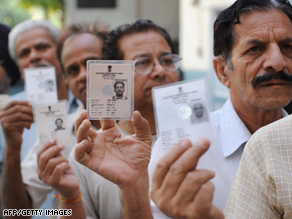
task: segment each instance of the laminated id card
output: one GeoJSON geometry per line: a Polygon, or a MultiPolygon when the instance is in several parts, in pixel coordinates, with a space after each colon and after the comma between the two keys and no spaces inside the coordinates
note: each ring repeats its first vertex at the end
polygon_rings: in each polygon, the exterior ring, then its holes
{"type": "Polygon", "coordinates": [[[87,60],[87,107],[89,119],[94,120],[106,119],[123,120],[131,120],[134,107],[134,61],[124,61],[92,60],[87,60]]]}
{"type": "Polygon", "coordinates": [[[38,67],[36,68],[28,68],[24,69],[25,81],[25,88],[26,92],[27,100],[33,102],[33,104],[44,104],[58,102],[57,89],[56,81],[55,68],[53,67],[38,67]]]}
{"type": "Polygon", "coordinates": [[[2,109],[8,104],[9,100],[9,94],[0,94],[0,111],[2,109]]]}
{"type": "Polygon", "coordinates": [[[203,137],[205,137],[212,141],[213,137],[212,127],[210,122],[208,102],[205,79],[200,80],[174,83],[169,85],[165,85],[152,88],[157,134],[162,142],[163,152],[167,151],[181,140],[185,138],[189,139],[194,143],[203,137]]]}
{"type": "Polygon", "coordinates": [[[33,106],[34,114],[34,118],[37,126],[37,130],[38,138],[41,146],[46,142],[51,139],[56,139],[57,144],[62,144],[64,145],[70,143],[70,133],[68,124],[67,111],[67,101],[59,101],[61,102],[51,104],[39,105],[33,106]]]}

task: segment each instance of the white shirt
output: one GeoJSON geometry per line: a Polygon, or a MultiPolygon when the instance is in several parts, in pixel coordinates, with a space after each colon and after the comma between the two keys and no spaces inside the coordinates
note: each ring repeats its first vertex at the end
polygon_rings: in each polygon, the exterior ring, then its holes
{"type": "MultiPolygon", "coordinates": [[[[214,135],[214,139],[208,151],[201,157],[197,166],[197,169],[210,169],[214,170],[216,174],[212,181],[215,186],[215,190],[213,200],[213,204],[220,208],[223,211],[227,202],[228,196],[243,152],[244,144],[251,138],[251,134],[236,112],[232,104],[229,98],[224,105],[223,108],[214,112],[210,116],[214,135]]],[[[160,138],[159,137],[153,149],[149,166],[150,184],[151,184],[154,170],[158,161],[163,155],[160,138]]],[[[151,201],[151,205],[153,218],[169,218],[158,209],[153,201],[151,201]]],[[[282,115],[283,117],[288,115],[283,109],[282,115]]]]}

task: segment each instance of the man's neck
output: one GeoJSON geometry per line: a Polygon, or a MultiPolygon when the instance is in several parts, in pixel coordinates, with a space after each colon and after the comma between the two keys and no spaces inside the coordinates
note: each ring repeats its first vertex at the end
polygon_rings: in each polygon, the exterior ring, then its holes
{"type": "MultiPolygon", "coordinates": [[[[149,123],[150,128],[152,135],[156,135],[156,130],[154,114],[153,107],[152,105],[148,107],[144,107],[140,109],[134,109],[140,112],[141,114],[149,123]]],[[[125,132],[130,134],[134,134],[134,128],[132,122],[133,121],[125,120],[120,120],[118,123],[119,128],[120,128],[125,132]]]]}
{"type": "Polygon", "coordinates": [[[262,127],[267,125],[280,119],[281,119],[282,115],[282,109],[269,110],[265,109],[261,109],[241,104],[237,101],[233,101],[231,97],[231,101],[236,112],[245,125],[251,133],[252,134],[262,127]]]}

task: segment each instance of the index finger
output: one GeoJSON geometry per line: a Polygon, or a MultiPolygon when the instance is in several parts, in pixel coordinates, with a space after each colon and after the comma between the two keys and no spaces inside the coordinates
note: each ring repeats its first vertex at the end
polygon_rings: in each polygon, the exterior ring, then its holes
{"type": "Polygon", "coordinates": [[[182,180],[177,175],[180,173],[185,173],[189,171],[195,167],[199,159],[206,151],[208,149],[209,143],[206,139],[202,139],[193,146],[189,140],[185,139],[176,145],[166,154],[158,161],[156,168],[153,174],[152,187],[155,190],[161,187],[164,181],[170,180],[170,178],[175,178],[174,181],[178,181],[182,180]],[[178,173],[174,175],[169,173],[171,167],[173,173],[175,169],[178,173]]]}
{"type": "Polygon", "coordinates": [[[29,101],[15,100],[10,102],[1,110],[6,110],[16,105],[31,106],[32,106],[32,102],[29,101]]]}
{"type": "Polygon", "coordinates": [[[88,115],[87,110],[83,109],[77,118],[75,122],[75,134],[77,134],[77,131],[82,123],[85,119],[88,119],[88,115]]]}
{"type": "Polygon", "coordinates": [[[39,156],[45,151],[49,148],[54,145],[56,145],[56,141],[55,139],[51,139],[49,140],[43,144],[37,154],[37,159],[39,163],[39,156]]]}
{"type": "Polygon", "coordinates": [[[100,123],[103,131],[111,128],[116,126],[115,121],[113,120],[100,120],[100,123]]]}

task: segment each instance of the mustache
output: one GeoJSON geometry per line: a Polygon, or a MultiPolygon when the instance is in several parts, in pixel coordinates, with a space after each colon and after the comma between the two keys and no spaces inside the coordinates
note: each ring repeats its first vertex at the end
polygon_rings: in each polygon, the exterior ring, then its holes
{"type": "Polygon", "coordinates": [[[279,79],[288,82],[290,84],[292,84],[292,75],[288,73],[287,72],[282,70],[283,71],[275,72],[269,72],[263,75],[255,77],[251,82],[252,85],[254,89],[259,85],[264,82],[269,81],[272,79],[279,79]]]}

